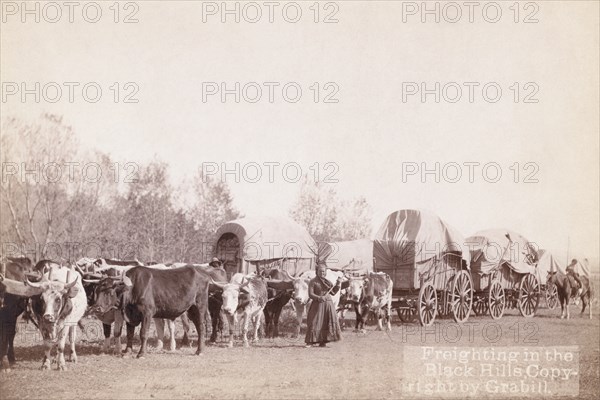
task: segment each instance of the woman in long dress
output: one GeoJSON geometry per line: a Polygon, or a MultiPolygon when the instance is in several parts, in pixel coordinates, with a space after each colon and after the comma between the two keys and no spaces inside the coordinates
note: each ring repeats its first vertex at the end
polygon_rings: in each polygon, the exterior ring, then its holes
{"type": "Polygon", "coordinates": [[[335,285],[326,279],[327,269],[325,265],[318,265],[316,271],[317,276],[310,281],[309,286],[309,296],[312,301],[307,317],[307,332],[305,340],[307,347],[318,344],[321,347],[326,347],[326,343],[341,340],[341,331],[337,317],[337,313],[332,300],[332,295],[334,295],[340,290],[341,282],[341,278],[338,279],[335,285]]]}

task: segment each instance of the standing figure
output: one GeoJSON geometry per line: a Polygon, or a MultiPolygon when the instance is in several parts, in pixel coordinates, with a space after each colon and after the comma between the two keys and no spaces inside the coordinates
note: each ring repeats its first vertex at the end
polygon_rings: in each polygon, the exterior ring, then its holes
{"type": "Polygon", "coordinates": [[[318,265],[316,271],[316,277],[310,281],[308,290],[309,296],[312,301],[307,317],[307,331],[305,341],[308,347],[318,344],[321,347],[326,347],[327,342],[337,341],[341,340],[341,331],[337,316],[336,309],[333,304],[332,298],[332,294],[336,294],[340,290],[341,284],[341,277],[337,280],[334,286],[326,279],[327,269],[326,265],[318,265]]]}

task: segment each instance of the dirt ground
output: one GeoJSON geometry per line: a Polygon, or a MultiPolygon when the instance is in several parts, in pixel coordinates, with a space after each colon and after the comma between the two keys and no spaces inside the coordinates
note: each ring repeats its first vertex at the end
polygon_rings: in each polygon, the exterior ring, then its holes
{"type": "MultiPolygon", "coordinates": [[[[243,399],[248,398],[275,399],[308,399],[325,398],[348,399],[381,398],[391,399],[408,398],[402,387],[404,371],[403,352],[404,346],[524,346],[529,347],[578,346],[580,351],[579,398],[595,398],[600,391],[600,322],[597,313],[592,320],[573,313],[570,321],[558,319],[560,310],[540,309],[533,319],[525,319],[512,309],[500,320],[494,321],[487,317],[470,317],[468,326],[458,326],[450,320],[439,320],[426,330],[416,324],[402,324],[395,318],[391,334],[375,331],[372,325],[362,334],[346,328],[342,341],[332,344],[327,348],[304,348],[303,338],[292,338],[288,332],[283,338],[261,340],[257,345],[244,349],[238,340],[234,348],[226,348],[223,342],[208,347],[202,356],[194,356],[194,348],[181,347],[179,333],[177,352],[151,351],[144,359],[126,358],[102,354],[97,321],[86,319],[86,331],[81,334],[77,349],[79,360],[77,364],[67,363],[68,371],[39,371],[44,352],[32,326],[22,326],[15,341],[18,364],[8,373],[0,374],[0,398],[87,399],[156,399],[165,398],[243,399]],[[461,338],[452,344],[446,340],[450,335],[455,339],[460,330],[461,338]],[[493,328],[485,335],[487,327],[493,328]]],[[[294,324],[289,313],[283,320],[284,329],[290,332],[294,324]]],[[[350,313],[348,324],[354,323],[350,313]]],[[[135,352],[140,348],[136,340],[135,352]]]]}

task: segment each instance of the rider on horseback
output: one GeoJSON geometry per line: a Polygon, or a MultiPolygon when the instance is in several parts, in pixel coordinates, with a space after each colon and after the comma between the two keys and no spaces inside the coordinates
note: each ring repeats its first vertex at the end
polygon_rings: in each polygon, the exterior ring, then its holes
{"type": "Polygon", "coordinates": [[[573,259],[570,264],[566,267],[566,271],[567,275],[568,276],[572,277],[577,283],[579,287],[576,296],[578,299],[581,295],[583,290],[583,285],[578,273],[574,270],[577,264],[577,260],[573,259]]]}

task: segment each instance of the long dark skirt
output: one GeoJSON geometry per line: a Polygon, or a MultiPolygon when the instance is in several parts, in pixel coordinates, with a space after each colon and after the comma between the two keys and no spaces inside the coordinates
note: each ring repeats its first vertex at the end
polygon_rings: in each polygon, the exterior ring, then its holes
{"type": "Polygon", "coordinates": [[[341,332],[335,308],[331,300],[320,303],[317,301],[312,301],[307,317],[307,331],[305,341],[308,344],[324,343],[341,340],[341,332]]]}

